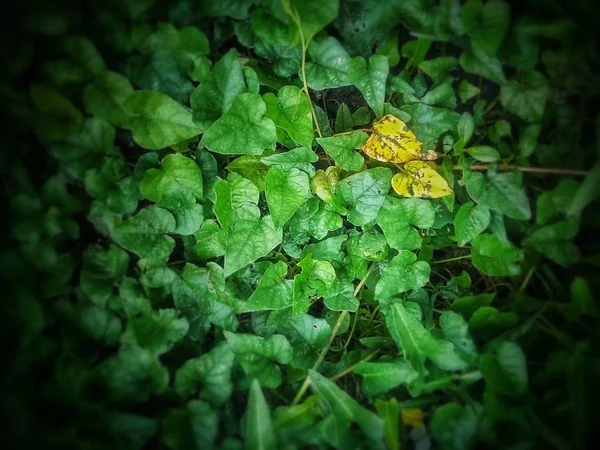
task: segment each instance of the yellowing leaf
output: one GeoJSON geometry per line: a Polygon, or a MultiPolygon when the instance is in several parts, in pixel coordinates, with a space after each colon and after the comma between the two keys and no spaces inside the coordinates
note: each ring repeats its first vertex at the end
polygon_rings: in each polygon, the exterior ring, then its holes
{"type": "Polygon", "coordinates": [[[403,121],[392,115],[388,114],[379,121],[373,124],[373,132],[362,148],[365,153],[372,158],[377,160],[386,162],[403,163],[414,160],[429,160],[438,158],[434,150],[423,152],[422,147],[422,143],[418,141],[415,135],[407,126],[403,121]]]}
{"type": "Polygon", "coordinates": [[[443,177],[433,168],[427,162],[419,161],[412,161],[405,164],[403,172],[396,174],[392,179],[392,188],[399,194],[405,197],[432,198],[437,198],[449,195],[453,192],[443,177]]]}
{"type": "Polygon", "coordinates": [[[416,428],[420,428],[424,427],[423,418],[424,420],[424,414],[421,409],[411,408],[403,408],[401,412],[402,421],[405,426],[410,426],[416,428]]]}
{"type": "Polygon", "coordinates": [[[326,171],[318,170],[315,175],[311,180],[311,186],[313,193],[327,203],[333,203],[333,196],[335,193],[336,187],[339,181],[340,175],[340,169],[334,166],[329,166],[326,171]]]}

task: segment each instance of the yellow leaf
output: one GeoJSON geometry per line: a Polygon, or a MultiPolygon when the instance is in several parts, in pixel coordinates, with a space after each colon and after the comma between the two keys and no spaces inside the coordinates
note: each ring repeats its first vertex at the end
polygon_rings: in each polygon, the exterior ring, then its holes
{"type": "Polygon", "coordinates": [[[401,410],[402,423],[406,426],[410,426],[416,428],[421,428],[425,426],[423,420],[425,415],[421,409],[405,408],[401,410]]]}
{"type": "Polygon", "coordinates": [[[373,123],[373,132],[365,144],[363,145],[362,150],[370,157],[380,161],[398,163],[403,163],[414,160],[430,160],[438,158],[434,150],[422,151],[422,143],[418,141],[414,134],[403,121],[392,115],[386,115],[380,121],[373,123]]]}
{"type": "Polygon", "coordinates": [[[429,163],[421,161],[412,161],[405,164],[402,172],[395,175],[392,179],[392,186],[397,193],[405,197],[434,198],[443,197],[449,195],[453,192],[445,180],[429,163]]]}
{"type": "Polygon", "coordinates": [[[317,170],[314,177],[311,180],[311,186],[313,193],[327,203],[333,203],[333,199],[340,176],[340,168],[333,166],[329,166],[325,171],[321,170],[317,170]]]}

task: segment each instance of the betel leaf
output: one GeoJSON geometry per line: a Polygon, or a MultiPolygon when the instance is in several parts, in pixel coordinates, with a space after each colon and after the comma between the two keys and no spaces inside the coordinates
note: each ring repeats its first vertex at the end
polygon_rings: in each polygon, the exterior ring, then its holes
{"type": "Polygon", "coordinates": [[[546,103],[550,96],[550,89],[546,79],[540,72],[532,72],[521,75],[517,80],[510,80],[501,86],[500,96],[500,100],[505,109],[526,121],[535,123],[541,121],[545,110],[546,103]]]}
{"type": "Polygon", "coordinates": [[[206,131],[213,123],[229,110],[238,94],[246,92],[246,86],[244,81],[244,77],[236,49],[231,49],[216,63],[207,78],[195,89],[190,98],[190,102],[193,114],[193,119],[202,132],[206,131]]]}
{"type": "Polygon", "coordinates": [[[264,273],[255,291],[241,307],[239,312],[247,312],[273,310],[283,309],[291,306],[293,299],[293,280],[286,280],[287,266],[284,262],[279,261],[268,268],[264,273]]]}
{"type": "Polygon", "coordinates": [[[519,262],[522,256],[522,251],[509,242],[502,240],[495,235],[485,234],[481,234],[473,239],[472,244],[472,260],[474,266],[486,274],[496,276],[513,276],[520,274],[520,267],[519,262]]]}
{"type": "Polygon", "coordinates": [[[267,108],[259,94],[244,93],[237,96],[229,109],[222,117],[212,124],[202,137],[199,146],[203,146],[216,153],[227,154],[242,154],[259,155],[263,153],[265,149],[274,149],[276,142],[276,127],[272,120],[266,117],[267,108]]]}
{"type": "Polygon", "coordinates": [[[350,57],[345,48],[333,37],[327,37],[321,40],[313,40],[308,47],[308,54],[312,62],[306,63],[306,77],[308,86],[312,89],[319,90],[335,88],[350,85],[349,71],[350,57]]]}
{"type": "Polygon", "coordinates": [[[109,71],[104,71],[95,76],[93,82],[85,87],[83,91],[83,102],[86,112],[101,118],[113,125],[118,126],[126,126],[130,117],[124,106],[126,100],[134,91],[132,86],[127,78],[117,73],[109,71]]]}
{"type": "Polygon", "coordinates": [[[381,118],[384,113],[383,109],[385,97],[386,84],[389,71],[389,67],[387,57],[380,55],[372,55],[368,62],[363,57],[355,57],[350,62],[349,72],[350,82],[360,90],[368,104],[375,113],[377,118],[381,118]]]}
{"type": "Polygon", "coordinates": [[[317,138],[317,143],[322,146],[325,151],[336,163],[342,169],[348,171],[359,171],[362,167],[364,163],[364,159],[362,155],[355,150],[361,148],[368,138],[367,134],[361,131],[353,131],[350,134],[325,138],[317,138]]]}
{"type": "Polygon", "coordinates": [[[417,261],[417,256],[411,252],[406,250],[400,250],[398,254],[392,259],[383,272],[375,288],[375,296],[382,301],[397,294],[422,287],[429,281],[430,271],[430,267],[428,263],[424,261],[417,261]]]}
{"type": "Polygon", "coordinates": [[[305,147],[300,147],[282,153],[278,153],[265,157],[261,159],[262,163],[267,166],[271,166],[276,165],[287,171],[296,168],[304,172],[312,177],[315,173],[315,169],[313,163],[317,162],[319,158],[317,154],[305,147]]]}
{"type": "Polygon", "coordinates": [[[157,150],[174,145],[200,135],[201,129],[193,122],[191,113],[179,103],[162,93],[153,91],[136,91],[127,98],[124,106],[126,111],[131,117],[128,122],[128,127],[132,128],[134,141],[142,147],[153,150],[157,150]]]}
{"type": "Polygon", "coordinates": [[[514,173],[505,173],[489,172],[486,177],[480,173],[471,173],[466,181],[466,185],[467,191],[473,200],[480,204],[488,207],[493,210],[498,211],[512,218],[519,220],[529,220],[531,217],[531,213],[529,201],[524,189],[520,184],[520,178],[518,174],[514,173]]]}
{"type": "Polygon", "coordinates": [[[292,33],[292,41],[297,44],[302,42],[309,43],[315,34],[316,34],[338,16],[339,8],[339,0],[284,0],[283,5],[284,9],[290,17],[290,29],[292,33]]]}
{"type": "Polygon", "coordinates": [[[279,166],[272,166],[267,173],[266,182],[266,197],[268,206],[274,224],[277,229],[281,229],[286,222],[292,217],[303,202],[310,194],[309,178],[307,174],[295,168],[286,171],[279,166]]]}
{"type": "Polygon", "coordinates": [[[237,218],[230,224],[228,233],[225,257],[225,276],[228,276],[240,269],[260,258],[265,256],[278,245],[282,242],[282,233],[281,229],[277,229],[274,224],[271,216],[266,216],[261,219],[257,207],[256,210],[248,214],[237,218]]]}
{"type": "Polygon", "coordinates": [[[375,414],[371,411],[363,407],[333,382],[317,372],[313,370],[309,370],[309,375],[311,382],[311,387],[322,401],[326,403],[337,421],[341,424],[351,422],[355,422],[365,435],[376,442],[380,442],[383,437],[384,431],[384,425],[382,420],[375,414]]]}
{"type": "Polygon", "coordinates": [[[157,203],[165,194],[172,194],[181,190],[188,190],[197,198],[201,200],[203,197],[203,186],[202,173],[196,162],[191,159],[179,154],[172,154],[166,156],[162,161],[162,170],[152,168],[147,171],[139,186],[142,193],[146,198],[157,203]]]}
{"type": "Polygon", "coordinates": [[[348,209],[347,217],[350,222],[357,226],[361,226],[375,219],[384,203],[391,184],[392,172],[389,168],[378,167],[361,172],[346,178],[338,183],[336,193],[340,200],[348,209]]]}
{"type": "Polygon", "coordinates": [[[483,205],[476,205],[472,202],[468,202],[463,204],[456,214],[454,223],[458,245],[463,246],[484,231],[489,226],[491,217],[489,210],[489,208],[483,205]]]}
{"type": "Polygon", "coordinates": [[[117,225],[111,234],[112,238],[120,245],[136,254],[141,258],[160,261],[166,259],[173,250],[175,246],[175,240],[166,234],[174,232],[176,225],[175,219],[169,211],[155,206],[151,206],[142,210],[138,213],[121,224],[117,225]]]}
{"type": "Polygon", "coordinates": [[[484,3],[480,0],[469,0],[463,5],[461,14],[465,31],[471,38],[474,45],[480,48],[487,54],[491,56],[495,55],[503,41],[509,25],[509,7],[507,3],[502,0],[491,0],[484,3]]]}
{"type": "Polygon", "coordinates": [[[276,440],[271,419],[271,413],[262,391],[259,381],[255,379],[251,382],[249,398],[245,414],[245,421],[246,425],[244,435],[246,443],[247,450],[276,450],[276,440]]]}
{"type": "Polygon", "coordinates": [[[266,107],[266,116],[272,120],[276,127],[277,131],[277,140],[282,144],[289,148],[293,148],[299,145],[311,149],[314,136],[313,126],[310,101],[303,91],[294,86],[286,86],[279,90],[277,96],[271,93],[267,93],[263,97],[266,107]]]}

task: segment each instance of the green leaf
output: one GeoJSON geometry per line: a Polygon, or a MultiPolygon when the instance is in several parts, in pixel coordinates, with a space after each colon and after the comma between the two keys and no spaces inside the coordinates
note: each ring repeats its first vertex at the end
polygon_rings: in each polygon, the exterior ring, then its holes
{"type": "Polygon", "coordinates": [[[289,171],[295,168],[304,172],[311,177],[315,175],[315,169],[313,165],[319,159],[317,154],[310,150],[304,147],[301,147],[281,153],[277,153],[267,157],[262,158],[262,162],[267,166],[271,166],[275,165],[287,171],[289,171]]]}
{"type": "Polygon", "coordinates": [[[306,95],[298,87],[292,86],[286,86],[279,90],[277,97],[271,93],[267,93],[262,97],[266,105],[266,116],[273,121],[277,129],[277,140],[282,144],[289,148],[293,148],[299,145],[311,149],[314,137],[310,101],[306,95]]]}
{"type": "Polygon", "coordinates": [[[314,259],[328,261],[341,260],[340,255],[342,252],[341,248],[348,238],[346,235],[340,235],[338,236],[333,236],[316,243],[307,245],[302,252],[302,256],[311,254],[314,259]]]}
{"type": "Polygon", "coordinates": [[[417,289],[424,286],[429,280],[430,272],[430,268],[428,263],[423,261],[417,261],[416,255],[406,250],[400,250],[398,254],[390,261],[378,282],[375,288],[375,297],[381,300],[386,299],[400,293],[417,289]]]}
{"type": "Polygon", "coordinates": [[[336,278],[336,274],[332,264],[326,261],[313,260],[311,254],[308,254],[297,264],[303,271],[294,277],[294,287],[292,309],[293,317],[306,312],[309,306],[309,296],[314,295],[321,296],[328,291],[333,284],[336,278]]]}
{"type": "Polygon", "coordinates": [[[128,123],[133,132],[133,137],[137,144],[144,148],[157,150],[174,145],[199,135],[201,130],[192,120],[192,115],[185,107],[169,97],[159,92],[149,91],[136,91],[128,97],[125,103],[125,110],[131,117],[128,123]]]}
{"type": "Polygon", "coordinates": [[[476,205],[472,202],[467,202],[461,206],[455,217],[454,223],[458,245],[463,246],[477,236],[487,229],[490,223],[491,216],[488,207],[481,205],[476,205]]]}
{"type": "Polygon", "coordinates": [[[411,115],[410,127],[420,141],[424,143],[429,143],[435,140],[442,134],[456,127],[460,116],[456,113],[447,109],[434,107],[420,103],[402,106],[400,110],[411,115]]]}
{"type": "Polygon", "coordinates": [[[222,231],[214,220],[206,220],[201,225],[200,229],[195,232],[194,236],[196,240],[194,246],[194,253],[199,260],[211,259],[217,257],[224,256],[226,249],[226,234],[223,229],[222,231]]]}
{"type": "Polygon", "coordinates": [[[127,126],[130,117],[125,108],[125,103],[127,99],[134,91],[128,79],[117,73],[109,71],[105,71],[98,74],[94,77],[93,83],[87,85],[83,91],[83,103],[87,113],[101,118],[113,125],[122,127],[127,126]]]}
{"type": "Polygon", "coordinates": [[[87,38],[79,36],[67,36],[62,41],[62,47],[67,53],[91,75],[96,75],[106,70],[106,65],[102,57],[92,42],[87,38]]]}
{"type": "Polygon", "coordinates": [[[502,65],[498,58],[489,56],[477,47],[473,46],[471,50],[463,51],[459,59],[460,64],[465,71],[469,73],[481,76],[502,86],[506,81],[502,65]]]}
{"type": "Polygon", "coordinates": [[[265,187],[265,180],[269,167],[268,165],[263,163],[261,156],[251,155],[244,155],[233,160],[227,167],[231,171],[239,174],[253,183],[260,191],[264,191],[265,187]]]}
{"type": "Polygon", "coordinates": [[[434,84],[439,84],[445,80],[450,73],[458,64],[458,60],[453,57],[440,57],[424,61],[419,64],[419,68],[428,75],[430,76],[434,84]]]}
{"type": "Polygon", "coordinates": [[[266,216],[261,219],[258,208],[249,210],[247,215],[239,216],[230,224],[229,228],[225,258],[225,275],[226,277],[258,259],[265,256],[278,245],[281,243],[282,237],[281,229],[277,229],[274,224],[271,216],[266,216]]]}
{"type": "Polygon", "coordinates": [[[265,116],[267,108],[263,100],[258,94],[244,93],[236,97],[233,103],[225,115],[212,124],[202,137],[199,146],[203,146],[214,152],[224,154],[240,154],[261,155],[265,149],[274,149],[276,142],[276,127],[272,120],[265,116]]]}
{"type": "MultiPolygon", "coordinates": [[[[468,144],[472,136],[475,129],[475,122],[472,115],[468,112],[464,112],[459,119],[457,127],[458,131],[458,136],[462,142],[463,148],[468,144]]],[[[455,153],[460,154],[463,150],[461,147],[461,151],[457,152],[455,147],[455,153]]]]}
{"type": "Polygon", "coordinates": [[[576,217],[580,215],[587,206],[596,199],[598,198],[599,187],[600,183],[600,163],[596,163],[585,178],[574,197],[567,211],[568,216],[576,217]]]}
{"type": "Polygon", "coordinates": [[[466,181],[466,185],[467,191],[473,200],[480,204],[488,207],[493,210],[498,211],[512,218],[519,220],[529,220],[531,217],[531,211],[529,201],[524,189],[520,184],[520,178],[518,174],[512,173],[505,173],[489,172],[487,177],[480,173],[471,173],[466,181]]]}
{"type": "Polygon", "coordinates": [[[537,229],[527,236],[521,243],[525,246],[532,246],[544,256],[558,264],[566,267],[575,263],[580,259],[580,252],[578,247],[570,241],[577,235],[579,229],[579,225],[576,220],[566,220],[542,227],[537,229]]]}
{"type": "Polygon", "coordinates": [[[421,102],[426,105],[437,106],[450,109],[454,109],[456,106],[456,97],[453,89],[450,83],[443,83],[433,89],[429,91],[421,98],[421,102]]]}
{"type": "Polygon", "coordinates": [[[536,207],[536,223],[540,225],[544,225],[566,213],[572,204],[574,197],[579,188],[579,183],[571,179],[565,179],[560,181],[558,185],[551,191],[544,192],[538,197],[536,207]]]}
{"type": "Polygon", "coordinates": [[[236,359],[240,364],[248,377],[255,377],[263,387],[277,388],[283,380],[280,368],[276,363],[284,365],[289,364],[293,356],[293,350],[289,342],[285,336],[276,334],[267,339],[255,335],[247,334],[236,334],[226,331],[224,333],[228,343],[236,355],[236,359]]]}
{"type": "Polygon", "coordinates": [[[415,198],[411,199],[399,199],[394,197],[388,196],[377,218],[377,222],[383,231],[388,244],[393,248],[400,250],[413,250],[421,247],[422,239],[417,230],[414,229],[412,225],[421,228],[429,228],[433,226],[435,217],[435,212],[430,201],[415,198]]]}
{"type": "MultiPolygon", "coordinates": [[[[388,250],[386,240],[384,235],[374,230],[369,230],[353,236],[349,239],[346,248],[348,254],[355,257],[377,262],[382,260],[387,257],[388,250]]],[[[330,257],[335,258],[335,253],[330,257]]],[[[330,240],[335,239],[336,237],[327,239],[330,240]]],[[[330,259],[328,258],[318,258],[321,259],[330,259]]],[[[305,248],[314,246],[315,244],[312,245],[305,248]]]]}
{"type": "Polygon", "coordinates": [[[502,342],[494,354],[488,352],[482,356],[479,362],[479,369],[489,386],[498,391],[513,396],[520,396],[526,392],[528,383],[528,379],[526,357],[522,350],[516,343],[510,342],[502,342]]]}
{"type": "Polygon", "coordinates": [[[424,372],[424,362],[428,358],[442,370],[460,370],[465,368],[469,365],[459,356],[454,345],[450,342],[437,339],[423,326],[420,320],[421,310],[418,304],[409,302],[404,305],[400,303],[393,303],[383,309],[386,323],[392,337],[413,369],[420,373],[424,372]]]}
{"type": "Polygon", "coordinates": [[[307,174],[295,168],[286,171],[279,166],[272,166],[267,173],[266,182],[266,197],[273,223],[277,229],[281,229],[286,222],[290,220],[300,206],[310,194],[309,179],[307,174]]]}
{"type": "Polygon", "coordinates": [[[377,118],[383,117],[383,108],[385,96],[386,83],[389,71],[389,67],[387,57],[380,55],[374,55],[370,57],[368,64],[364,58],[358,57],[353,58],[350,62],[349,75],[351,83],[359,89],[363,95],[369,106],[375,113],[377,118]]]}
{"type": "Polygon", "coordinates": [[[235,49],[231,49],[218,61],[215,64],[211,72],[205,80],[195,89],[190,98],[194,121],[202,132],[208,130],[211,125],[225,113],[229,110],[238,94],[246,92],[246,86],[244,81],[244,77],[238,54],[235,49]]]}
{"type": "Polygon", "coordinates": [[[519,156],[526,158],[530,157],[535,151],[538,145],[538,140],[540,136],[543,127],[539,124],[530,124],[523,130],[520,136],[518,146],[519,156]]]}
{"type": "Polygon", "coordinates": [[[378,46],[376,53],[388,57],[389,67],[394,67],[399,64],[400,59],[400,55],[398,47],[398,36],[393,36],[393,37],[382,43],[378,46]]]}
{"type": "Polygon", "coordinates": [[[460,99],[462,103],[465,103],[472,98],[480,94],[480,90],[478,87],[473,85],[466,80],[462,80],[459,85],[457,92],[460,99]]]}
{"type": "Polygon", "coordinates": [[[167,414],[162,423],[162,439],[168,447],[175,450],[192,448],[199,449],[213,449],[216,437],[217,439],[219,419],[217,411],[211,409],[209,405],[201,401],[195,400],[191,400],[185,408],[181,408],[168,410],[167,414]]]}
{"type": "Polygon", "coordinates": [[[65,97],[58,92],[51,88],[40,84],[34,84],[30,87],[29,92],[34,108],[31,119],[33,127],[38,135],[45,139],[54,140],[61,140],[77,132],[83,120],[81,112],[65,97]]]}
{"type": "Polygon", "coordinates": [[[478,47],[490,56],[494,56],[502,44],[505,35],[508,29],[510,16],[508,4],[501,0],[491,0],[483,4],[481,0],[468,0],[462,7],[461,15],[465,31],[471,37],[473,45],[478,47]]]}
{"type": "Polygon", "coordinates": [[[384,203],[391,184],[392,172],[389,168],[378,167],[361,172],[346,178],[338,183],[336,194],[344,205],[348,208],[347,218],[353,224],[357,226],[362,226],[375,219],[384,203]]]}
{"type": "Polygon", "coordinates": [[[182,235],[192,235],[199,229],[204,219],[204,213],[202,205],[196,203],[195,195],[188,189],[165,193],[157,204],[157,206],[164,208],[172,212],[176,222],[176,227],[174,233],[182,235]]]}
{"type": "Polygon", "coordinates": [[[482,234],[472,239],[472,250],[471,252],[473,264],[475,267],[488,275],[495,276],[514,276],[520,274],[520,267],[519,262],[522,256],[522,252],[516,247],[509,242],[501,239],[494,235],[486,234],[482,234]]]}
{"type": "Polygon", "coordinates": [[[336,113],[335,125],[335,129],[336,133],[340,133],[350,131],[354,126],[354,120],[351,112],[348,106],[343,102],[339,107],[336,113]]]}
{"type": "Polygon", "coordinates": [[[440,449],[449,450],[464,450],[472,448],[475,442],[478,428],[478,421],[477,414],[470,405],[464,406],[454,403],[448,403],[436,409],[431,422],[431,428],[434,439],[440,449]]]}
{"type": "Polygon", "coordinates": [[[195,161],[180,154],[169,154],[162,161],[162,169],[150,169],[145,173],[144,177],[139,186],[140,190],[145,197],[150,200],[156,202],[160,201],[165,195],[172,195],[180,191],[189,191],[199,200],[203,200],[203,181],[201,171],[195,161]]]}
{"type": "Polygon", "coordinates": [[[285,0],[283,3],[284,10],[290,17],[292,36],[293,43],[298,44],[303,41],[306,43],[310,42],[313,36],[334,20],[339,15],[339,0],[285,0]]]}
{"type": "Polygon", "coordinates": [[[103,307],[113,292],[115,283],[126,275],[129,262],[129,255],[117,246],[111,244],[107,251],[97,245],[88,247],[83,254],[83,267],[80,276],[80,287],[83,293],[87,295],[94,304],[103,307]]]}
{"type": "Polygon", "coordinates": [[[361,131],[353,131],[350,134],[325,138],[317,138],[317,143],[322,146],[326,153],[335,161],[338,166],[344,170],[357,172],[361,169],[364,163],[364,159],[362,155],[355,150],[361,148],[368,138],[367,134],[361,131]]]}
{"type": "Polygon", "coordinates": [[[472,156],[476,159],[483,162],[494,162],[499,160],[501,156],[499,152],[494,148],[489,146],[483,145],[476,145],[476,146],[465,148],[463,152],[466,152],[472,156]]]}
{"type": "Polygon", "coordinates": [[[362,362],[354,368],[353,372],[363,376],[362,386],[362,391],[369,397],[377,397],[401,385],[407,385],[416,378],[417,374],[406,361],[401,360],[396,362],[362,362]]]}
{"type": "Polygon", "coordinates": [[[365,435],[375,442],[379,442],[383,439],[384,429],[384,424],[382,420],[371,411],[363,407],[351,397],[341,389],[332,381],[317,372],[313,370],[309,370],[309,375],[311,382],[311,387],[319,397],[328,407],[337,422],[341,425],[351,422],[355,422],[365,435]]]}
{"type": "Polygon", "coordinates": [[[162,309],[137,315],[129,318],[127,327],[121,338],[121,342],[126,344],[137,345],[150,351],[154,354],[162,354],[167,352],[178,342],[185,337],[188,331],[188,321],[184,318],[177,318],[177,311],[173,309],[162,309]]]}
{"type": "Polygon", "coordinates": [[[446,311],[439,317],[439,323],[444,335],[449,341],[453,343],[460,352],[464,360],[471,362],[477,361],[478,353],[475,344],[469,332],[469,325],[461,315],[451,311],[446,311]]]}
{"type": "Polygon", "coordinates": [[[180,396],[185,397],[198,393],[199,397],[209,402],[214,405],[220,405],[226,402],[230,397],[233,389],[233,385],[231,379],[231,373],[233,366],[235,356],[231,349],[228,345],[218,345],[211,350],[197,358],[188,359],[176,372],[174,385],[177,392],[180,396]]]}
{"type": "Polygon", "coordinates": [[[349,71],[350,57],[345,48],[333,37],[327,37],[321,40],[313,40],[308,47],[308,54],[312,62],[307,62],[305,68],[307,83],[310,88],[314,90],[319,90],[335,88],[350,85],[349,71]]]}
{"type": "Polygon", "coordinates": [[[245,431],[244,436],[247,450],[276,450],[276,441],[271,418],[271,412],[263,394],[261,388],[259,381],[255,379],[251,383],[248,403],[245,414],[245,431]]]}
{"type": "Polygon", "coordinates": [[[151,206],[142,210],[121,224],[117,225],[111,235],[111,236],[118,244],[136,254],[141,258],[156,261],[161,261],[166,260],[175,247],[175,240],[165,233],[173,233],[177,225],[173,216],[169,211],[155,206],[151,206]]]}
{"type": "Polygon", "coordinates": [[[505,109],[526,121],[534,123],[541,121],[544,113],[546,103],[550,96],[550,90],[545,77],[540,72],[531,72],[522,75],[518,80],[510,80],[501,86],[500,95],[500,100],[505,109]]]}
{"type": "Polygon", "coordinates": [[[284,309],[292,305],[293,297],[293,288],[294,282],[291,280],[286,280],[287,266],[284,262],[279,261],[267,269],[263,275],[256,289],[244,304],[238,312],[248,312],[274,310],[284,309]]]}
{"type": "Polygon", "coordinates": [[[340,176],[340,170],[334,166],[329,166],[325,171],[321,170],[317,170],[314,176],[311,180],[311,186],[312,192],[325,202],[329,204],[334,204],[334,198],[340,176]]]}

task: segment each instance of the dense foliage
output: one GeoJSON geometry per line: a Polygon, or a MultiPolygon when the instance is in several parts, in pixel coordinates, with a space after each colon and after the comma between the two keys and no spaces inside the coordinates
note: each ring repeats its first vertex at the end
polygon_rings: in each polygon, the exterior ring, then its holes
{"type": "Polygon", "coordinates": [[[1,158],[8,224],[3,227],[2,382],[2,420],[13,448],[139,449],[412,448],[588,448],[598,415],[599,331],[600,247],[595,239],[600,222],[596,200],[600,191],[598,18],[591,1],[417,0],[167,0],[45,1],[17,3],[3,15],[2,98],[5,150],[1,158]],[[390,188],[411,171],[400,164],[373,159],[361,152],[376,121],[389,114],[402,120],[437,161],[412,164],[448,182],[440,198],[405,198],[390,188]]]}

